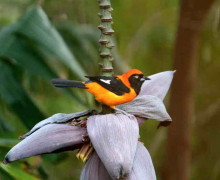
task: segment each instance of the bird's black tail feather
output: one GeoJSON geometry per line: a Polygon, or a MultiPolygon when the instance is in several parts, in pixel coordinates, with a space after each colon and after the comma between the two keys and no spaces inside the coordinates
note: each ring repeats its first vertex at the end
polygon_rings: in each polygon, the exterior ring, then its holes
{"type": "Polygon", "coordinates": [[[53,85],[53,86],[61,88],[66,88],[70,87],[81,88],[86,89],[85,85],[81,82],[79,81],[68,80],[60,79],[52,79],[51,82],[53,85]]]}

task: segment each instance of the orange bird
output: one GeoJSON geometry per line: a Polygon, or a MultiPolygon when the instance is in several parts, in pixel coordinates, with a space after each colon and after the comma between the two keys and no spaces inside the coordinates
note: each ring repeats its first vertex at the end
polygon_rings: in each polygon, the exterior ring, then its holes
{"type": "Polygon", "coordinates": [[[143,73],[139,70],[135,69],[132,69],[127,72],[121,75],[114,76],[110,77],[104,76],[84,76],[90,80],[84,82],[69,80],[58,79],[54,79],[53,78],[52,83],[55,87],[64,88],[71,87],[78,88],[82,88],[94,95],[96,100],[104,104],[109,106],[114,109],[114,106],[128,102],[133,100],[139,93],[142,85],[145,80],[151,80],[147,77],[144,77],[143,73]]]}

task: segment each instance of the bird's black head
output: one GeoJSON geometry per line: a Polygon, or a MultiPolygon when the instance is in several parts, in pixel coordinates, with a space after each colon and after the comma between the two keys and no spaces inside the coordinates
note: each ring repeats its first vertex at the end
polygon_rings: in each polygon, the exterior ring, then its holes
{"type": "Polygon", "coordinates": [[[145,80],[151,80],[147,77],[143,77],[145,76],[141,73],[142,74],[132,74],[128,79],[132,88],[135,90],[136,94],[139,94],[141,87],[145,80]]]}

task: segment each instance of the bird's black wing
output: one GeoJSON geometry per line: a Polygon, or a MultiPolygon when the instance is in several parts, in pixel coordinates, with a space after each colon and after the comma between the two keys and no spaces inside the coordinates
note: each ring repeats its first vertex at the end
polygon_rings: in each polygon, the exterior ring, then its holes
{"type": "Polygon", "coordinates": [[[92,81],[92,82],[96,82],[97,83],[106,89],[112,92],[117,95],[123,95],[125,93],[129,93],[130,91],[130,89],[124,84],[123,83],[121,80],[116,77],[97,76],[84,76],[86,77],[91,81],[88,81],[88,83],[92,81]]]}

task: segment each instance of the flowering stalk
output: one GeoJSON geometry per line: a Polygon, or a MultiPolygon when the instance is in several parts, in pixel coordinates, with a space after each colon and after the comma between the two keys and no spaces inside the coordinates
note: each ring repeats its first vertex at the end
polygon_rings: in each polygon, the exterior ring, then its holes
{"type": "MultiPolygon", "coordinates": [[[[113,74],[113,68],[112,63],[113,59],[112,55],[111,50],[114,46],[113,42],[112,41],[112,33],[113,35],[114,31],[112,28],[112,18],[111,13],[113,10],[111,6],[110,0],[98,0],[100,9],[100,11],[98,14],[101,20],[101,24],[97,27],[99,28],[101,32],[101,36],[99,42],[101,44],[100,51],[100,56],[102,59],[102,63],[100,63],[102,74],[104,76],[112,76],[113,74]]],[[[81,148],[77,154],[77,157],[85,162],[89,157],[93,151],[93,146],[91,145],[86,144],[81,147],[81,148]]],[[[112,109],[107,106],[103,104],[101,106],[101,110],[100,114],[108,114],[112,112],[112,109]]]]}
{"type": "MultiPolygon", "coordinates": [[[[114,30],[112,28],[112,19],[111,12],[114,10],[112,9],[110,0],[98,0],[100,9],[100,11],[98,14],[101,20],[101,24],[97,27],[99,28],[101,32],[101,36],[99,40],[100,45],[101,43],[100,50],[100,57],[102,58],[102,62],[100,64],[102,73],[100,73],[104,76],[111,76],[113,75],[113,71],[112,60],[113,62],[112,52],[111,52],[114,45],[112,41],[112,35],[114,32],[114,30]]],[[[102,104],[102,109],[101,113],[104,114],[112,113],[111,112],[112,110],[107,106],[103,105],[102,104]]]]}
{"type": "Polygon", "coordinates": [[[102,63],[100,63],[102,74],[104,76],[112,76],[113,74],[113,68],[112,63],[113,59],[111,50],[114,46],[114,45],[112,41],[112,35],[114,32],[114,30],[112,28],[112,18],[111,13],[113,10],[111,6],[110,0],[98,0],[100,9],[100,11],[98,14],[101,20],[101,24],[97,27],[101,30],[101,36],[99,42],[101,44],[100,51],[100,56],[102,59],[102,63]]]}

